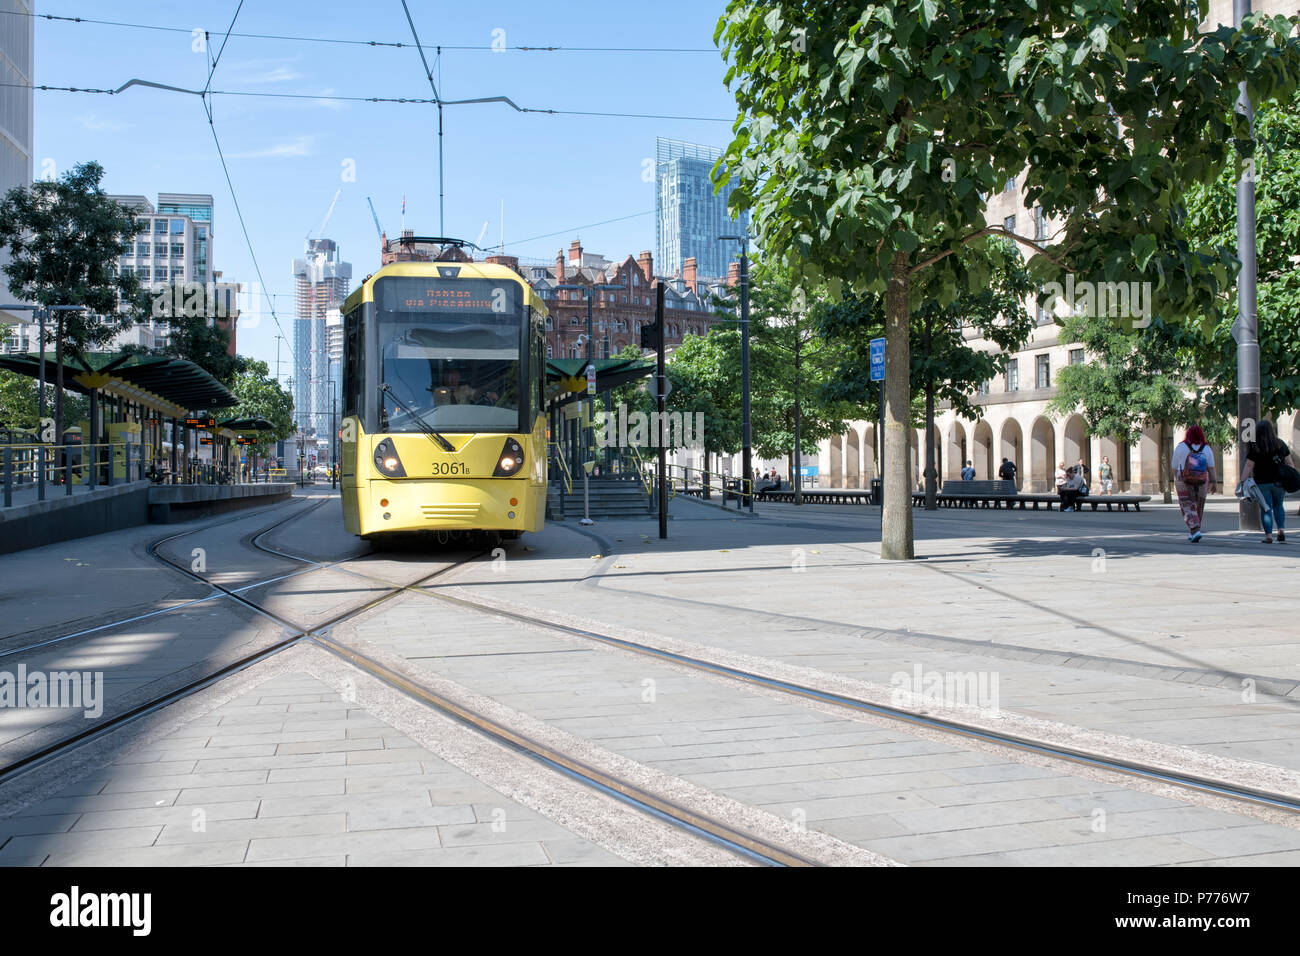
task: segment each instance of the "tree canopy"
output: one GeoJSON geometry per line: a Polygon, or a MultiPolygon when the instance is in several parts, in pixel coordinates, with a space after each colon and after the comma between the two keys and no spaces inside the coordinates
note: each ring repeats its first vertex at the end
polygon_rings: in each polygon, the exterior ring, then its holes
{"type": "Polygon", "coordinates": [[[275,428],[269,436],[264,433],[255,447],[258,455],[270,457],[274,441],[287,439],[294,433],[293,398],[271,376],[266,362],[260,360],[244,359],[242,369],[234,375],[231,390],[241,403],[229,412],[231,418],[261,417],[270,422],[275,428]]]}
{"type": "Polygon", "coordinates": [[[1196,4],[1178,0],[1075,0],[1067,4],[1022,0],[911,0],[905,3],[807,4],[796,0],[731,0],[715,31],[739,108],[733,138],[714,172],[720,182],[736,177],[732,211],[750,209],[760,248],[788,264],[798,284],[885,297],[887,354],[885,511],[882,524],[882,557],[912,558],[912,512],[907,477],[911,311],[923,300],[946,306],[988,282],[981,259],[958,254],[1002,235],[1034,253],[1028,267],[1038,283],[1076,274],[1090,281],[1150,281],[1152,311],[1167,321],[1215,321],[1233,262],[1230,251],[1193,245],[1180,199],[1194,183],[1214,180],[1230,161],[1229,139],[1249,140],[1248,123],[1233,111],[1241,81],[1256,104],[1293,91],[1300,76],[1300,41],[1285,18],[1251,17],[1243,28],[1202,31],[1196,4]],[[987,220],[987,198],[1015,182],[1029,208],[1040,207],[1054,229],[1033,236],[987,220]]]}
{"type": "MultiPolygon", "coordinates": [[[[1257,111],[1255,164],[1245,168],[1253,177],[1256,201],[1258,322],[1262,409],[1266,415],[1300,407],[1300,321],[1300,271],[1295,267],[1300,258],[1300,95],[1293,95],[1281,103],[1264,105],[1257,111]]],[[[1222,427],[1237,414],[1236,345],[1231,329],[1237,317],[1235,283],[1221,294],[1220,315],[1206,335],[1184,335],[1179,339],[1201,382],[1205,416],[1217,427],[1222,427]]],[[[1230,165],[1212,184],[1192,186],[1187,195],[1188,233],[1197,244],[1232,246],[1236,240],[1236,169],[1230,165]]]]}
{"type": "Polygon", "coordinates": [[[109,198],[100,185],[105,170],[96,162],[76,165],[55,180],[44,180],[11,189],[0,204],[0,243],[8,249],[12,260],[3,266],[10,292],[20,299],[44,306],[83,306],[82,310],[58,310],[50,324],[55,346],[55,394],[58,441],[62,441],[63,359],[66,349],[81,353],[110,342],[118,333],[145,316],[148,299],[136,276],[118,272],[117,265],[123,246],[134,239],[138,222],[132,211],[109,198]]]}

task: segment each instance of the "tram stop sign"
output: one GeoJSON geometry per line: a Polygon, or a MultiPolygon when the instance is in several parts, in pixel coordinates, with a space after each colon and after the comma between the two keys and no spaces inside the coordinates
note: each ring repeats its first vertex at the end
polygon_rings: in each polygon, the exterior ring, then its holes
{"type": "MultiPolygon", "coordinates": [[[[658,379],[658,375],[653,375],[648,378],[646,382],[646,389],[651,398],[658,399],[658,387],[657,383],[658,379]]],[[[664,396],[665,400],[672,390],[672,386],[666,375],[664,377],[664,396]]]]}
{"type": "Polygon", "coordinates": [[[587,387],[587,394],[592,395],[596,395],[596,370],[593,364],[588,364],[586,371],[587,387]]]}

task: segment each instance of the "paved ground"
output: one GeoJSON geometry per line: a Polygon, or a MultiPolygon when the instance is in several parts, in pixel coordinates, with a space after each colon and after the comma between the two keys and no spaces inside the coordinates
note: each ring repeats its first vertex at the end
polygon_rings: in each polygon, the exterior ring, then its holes
{"type": "MultiPolygon", "coordinates": [[[[666,543],[652,521],[603,522],[588,531],[564,522],[460,568],[434,589],[676,648],[686,647],[886,695],[918,678],[970,673],[981,683],[980,711],[1218,765],[1296,780],[1300,669],[1292,585],[1300,554],[1234,533],[1226,504],[1215,505],[1201,546],[1187,544],[1174,509],[1158,505],[1143,513],[917,512],[918,561],[881,562],[875,508],[766,506],[756,518],[677,500],[666,543]]],[[[336,630],[337,639],[356,642],[574,745],[593,761],[640,768],[667,789],[715,795],[724,810],[797,833],[807,830],[906,864],[1293,865],[1300,862],[1300,831],[1295,820],[1035,758],[839,710],[451,605],[411,591],[336,630]]],[[[11,798],[16,815],[0,822],[0,863],[55,864],[75,862],[523,864],[717,862],[716,851],[647,828],[643,821],[505,756],[449,721],[430,721],[413,701],[352,689],[345,664],[296,651],[249,671],[220,701],[162,722],[131,747],[109,745],[46,789],[11,798]]],[[[155,528],[0,557],[14,646],[204,597],[206,588],[163,571],[92,573],[158,536],[155,528]],[[84,602],[23,600],[36,587],[50,594],[86,593],[84,602]]],[[[339,568],[308,570],[247,549],[247,538],[297,508],[302,514],[266,537],[274,546],[324,562],[365,553],[339,526],[334,504],[293,503],[162,547],[180,560],[203,546],[207,571],[299,622],[322,620],[380,586],[339,568]]],[[[112,662],[126,691],[270,636],[263,621],[244,621],[224,602],[185,606],[105,633],[124,653],[112,662]]],[[[409,548],[366,558],[366,572],[384,580],[415,581],[449,554],[409,548]]],[[[42,650],[43,667],[85,665],[108,648],[79,639],[42,650]]],[[[28,714],[0,713],[0,740],[15,753],[33,740],[28,714]]]]}

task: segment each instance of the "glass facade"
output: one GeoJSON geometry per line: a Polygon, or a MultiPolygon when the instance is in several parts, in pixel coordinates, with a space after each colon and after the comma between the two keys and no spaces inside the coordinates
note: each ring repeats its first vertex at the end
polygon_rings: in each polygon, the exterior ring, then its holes
{"type": "MultiPolygon", "coordinates": [[[[33,135],[34,95],[32,86],[34,51],[34,0],[0,0],[0,196],[7,194],[10,189],[29,185],[33,179],[33,135]]],[[[31,321],[30,312],[0,313],[0,325],[14,326],[31,321]]],[[[0,267],[10,261],[8,249],[0,249],[0,267]]],[[[4,295],[9,295],[6,285],[4,295]]]]}
{"type": "Polygon", "coordinates": [[[727,201],[734,188],[734,181],[715,193],[710,174],[721,151],[704,146],[656,138],[656,210],[657,262],[665,274],[680,274],[687,258],[696,258],[697,275],[704,277],[721,277],[727,274],[728,264],[739,256],[739,243],[719,239],[719,235],[741,235],[748,229],[748,214],[736,221],[727,214],[727,201]]]}

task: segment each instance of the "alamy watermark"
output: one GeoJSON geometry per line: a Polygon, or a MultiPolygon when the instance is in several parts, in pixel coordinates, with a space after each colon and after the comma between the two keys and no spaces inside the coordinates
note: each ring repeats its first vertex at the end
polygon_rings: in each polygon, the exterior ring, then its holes
{"type": "Polygon", "coordinates": [[[704,413],[654,412],[648,415],[640,411],[629,412],[625,404],[620,403],[595,432],[597,446],[603,448],[698,448],[703,447],[704,413]]]}
{"type": "Polygon", "coordinates": [[[1107,317],[1132,321],[1133,328],[1145,328],[1150,325],[1152,293],[1151,282],[1095,282],[1088,280],[1078,281],[1073,273],[1065,275],[1065,283],[1051,282],[1043,286],[1039,304],[1046,313],[1056,314],[1056,303],[1061,299],[1072,315],[1096,318],[1107,317]]]}
{"type": "Polygon", "coordinates": [[[892,706],[900,708],[925,704],[948,707],[973,706],[988,716],[995,717],[999,716],[999,673],[986,671],[955,672],[951,671],[925,671],[920,663],[915,663],[912,672],[902,671],[895,672],[890,679],[892,706]]]}
{"type": "Polygon", "coordinates": [[[0,670],[0,709],[72,708],[82,710],[85,717],[92,720],[103,714],[103,673],[86,671],[28,671],[26,664],[19,664],[15,672],[0,670]]]}

